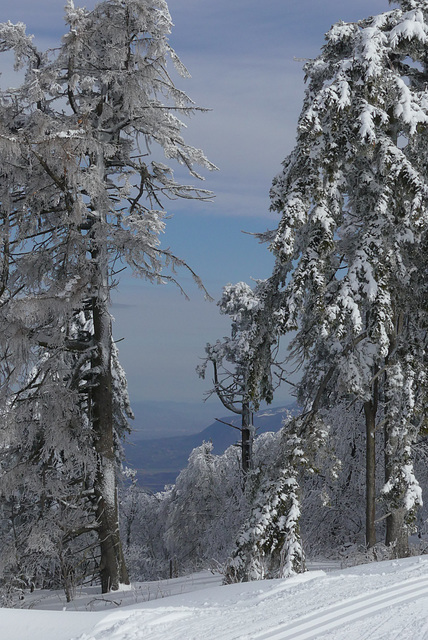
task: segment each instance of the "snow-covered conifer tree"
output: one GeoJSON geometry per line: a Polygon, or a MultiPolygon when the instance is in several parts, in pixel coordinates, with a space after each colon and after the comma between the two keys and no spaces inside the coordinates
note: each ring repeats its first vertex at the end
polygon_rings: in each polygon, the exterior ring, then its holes
{"type": "MultiPolygon", "coordinates": [[[[307,425],[310,430],[311,418],[322,405],[341,397],[355,398],[365,406],[369,460],[373,460],[374,450],[370,445],[382,425],[385,433],[385,482],[383,493],[387,526],[386,543],[395,545],[397,555],[406,555],[408,526],[421,499],[421,492],[413,472],[411,449],[425,405],[427,315],[426,310],[427,280],[426,256],[428,212],[428,180],[427,163],[428,121],[427,78],[428,4],[422,0],[408,0],[386,13],[353,23],[338,22],[329,30],[321,55],[304,66],[308,85],[298,126],[296,147],[286,159],[271,189],[272,209],[281,214],[281,221],[270,243],[277,260],[268,287],[273,325],[259,328],[259,346],[272,340],[272,331],[279,335],[296,331],[291,344],[291,356],[304,367],[299,393],[308,410],[307,425]],[[376,413],[380,401],[384,404],[381,424],[376,413]]],[[[374,508],[368,520],[367,543],[372,544],[374,508]]],[[[255,352],[252,384],[258,389],[258,359],[255,352]]],[[[369,492],[374,475],[367,479],[369,492]]]]}
{"type": "Polygon", "coordinates": [[[231,320],[231,335],[206,346],[206,357],[197,368],[199,375],[204,378],[210,362],[213,368],[213,388],[207,392],[208,397],[215,392],[225,407],[231,411],[242,415],[242,466],[245,473],[251,468],[252,446],[254,438],[254,427],[252,421],[253,410],[257,410],[262,400],[271,402],[274,390],[282,380],[283,369],[278,357],[278,343],[275,319],[272,315],[272,306],[269,297],[271,290],[270,280],[257,280],[253,289],[245,281],[226,285],[218,305],[221,313],[229,316],[231,320]],[[257,386],[253,383],[257,378],[257,386]]]}
{"type": "MultiPolygon", "coordinates": [[[[116,362],[109,308],[110,291],[115,281],[115,265],[127,264],[139,275],[156,283],[171,277],[162,273],[163,264],[185,265],[159,243],[165,222],[161,201],[163,195],[188,198],[206,198],[209,192],[177,183],[169,166],[149,157],[151,146],[158,146],[167,158],[186,166],[195,177],[194,163],[212,169],[202,152],[187,145],[182,137],[180,116],[194,113],[194,103],[172,83],[165,66],[169,57],[182,75],[187,73],[167,41],[172,24],[165,0],[104,0],[91,11],[75,7],[72,0],[65,5],[68,31],[57,51],[38,52],[23,24],[0,24],[0,51],[14,51],[17,68],[26,72],[20,87],[1,91],[0,155],[1,241],[3,251],[0,272],[1,390],[3,406],[12,420],[23,398],[26,406],[33,400],[33,423],[29,415],[14,425],[22,430],[40,430],[44,460],[56,454],[51,434],[59,427],[65,439],[80,428],[79,449],[93,455],[90,478],[101,555],[99,567],[103,592],[128,581],[119,536],[117,498],[117,434],[123,426],[123,410],[128,411],[123,378],[116,362]],[[77,314],[83,313],[85,326],[77,335],[72,332],[77,314]],[[48,402],[57,409],[51,415],[40,400],[50,394],[48,402]]],[[[5,474],[17,467],[7,464],[5,474]]]]}
{"type": "MultiPolygon", "coordinates": [[[[243,524],[237,537],[234,550],[226,565],[225,582],[236,582],[275,578],[284,578],[305,571],[305,563],[299,525],[301,510],[299,481],[302,469],[307,466],[308,461],[304,454],[299,433],[301,426],[301,419],[293,419],[285,423],[270,452],[270,460],[267,467],[261,465],[255,470],[251,479],[251,487],[246,491],[251,491],[253,495],[249,502],[249,515],[243,524]]],[[[314,428],[314,435],[319,436],[318,431],[314,428]]]]}
{"type": "Polygon", "coordinates": [[[225,408],[234,413],[241,415],[241,435],[242,467],[245,483],[245,477],[252,465],[252,451],[254,436],[253,416],[252,405],[249,393],[248,375],[249,369],[249,333],[253,324],[252,311],[258,303],[258,297],[248,284],[241,282],[234,285],[229,284],[224,287],[222,297],[218,304],[221,313],[229,315],[232,321],[231,335],[219,340],[214,344],[207,344],[205,350],[206,356],[202,364],[196,368],[201,378],[205,378],[207,366],[211,363],[213,371],[213,389],[207,393],[208,397],[214,393],[218,396],[225,408]]]}

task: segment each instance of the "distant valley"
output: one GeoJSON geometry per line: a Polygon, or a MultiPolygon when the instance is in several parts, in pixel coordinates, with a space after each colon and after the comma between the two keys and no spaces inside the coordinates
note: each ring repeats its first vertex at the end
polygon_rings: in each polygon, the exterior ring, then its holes
{"type": "MultiPolygon", "coordinates": [[[[224,452],[226,448],[240,440],[240,433],[235,429],[226,425],[221,422],[215,421],[202,431],[188,435],[171,436],[152,439],[142,439],[138,437],[138,431],[131,435],[125,447],[126,463],[132,468],[136,469],[139,483],[146,488],[154,492],[163,490],[165,484],[173,484],[180,470],[186,466],[190,452],[205,441],[213,441],[213,453],[220,454],[224,452]]],[[[288,412],[296,412],[296,404],[291,404],[287,406],[259,411],[255,416],[254,423],[258,434],[270,431],[276,432],[281,428],[283,420],[288,412]]],[[[240,426],[240,416],[231,415],[220,418],[225,422],[240,426]]]]}

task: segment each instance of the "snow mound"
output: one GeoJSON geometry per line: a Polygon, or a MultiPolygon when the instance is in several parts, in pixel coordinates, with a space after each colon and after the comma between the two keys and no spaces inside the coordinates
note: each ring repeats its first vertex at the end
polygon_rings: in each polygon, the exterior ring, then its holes
{"type": "MultiPolygon", "coordinates": [[[[317,570],[284,580],[271,580],[220,586],[220,577],[204,572],[184,578],[163,582],[163,593],[176,594],[123,606],[113,611],[61,611],[0,609],[0,639],[5,640],[117,640],[311,640],[333,639],[360,640],[365,637],[374,640],[389,640],[394,637],[403,640],[428,640],[428,557],[421,556],[401,560],[376,563],[328,572],[317,570]]],[[[111,599],[110,605],[122,598],[124,605],[132,596],[130,591],[125,591],[111,599]]],[[[78,606],[84,606],[85,600],[82,595],[78,606]]],[[[94,595],[86,594],[87,603],[94,595]]]]}

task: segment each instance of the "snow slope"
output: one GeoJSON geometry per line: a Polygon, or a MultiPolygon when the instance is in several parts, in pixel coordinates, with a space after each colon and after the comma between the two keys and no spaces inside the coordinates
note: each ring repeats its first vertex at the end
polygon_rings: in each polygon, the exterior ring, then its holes
{"type": "MultiPolygon", "coordinates": [[[[209,586],[219,582],[219,578],[206,572],[189,578],[163,582],[162,594],[175,593],[162,598],[120,607],[113,611],[53,611],[4,609],[0,610],[0,639],[5,640],[290,640],[321,640],[326,639],[361,640],[428,640],[428,556],[420,556],[397,561],[375,563],[327,573],[318,569],[287,580],[276,580],[224,586],[209,586]]],[[[134,590],[115,595],[116,601],[126,602],[139,597],[134,590]]],[[[93,595],[80,597],[77,603],[82,607],[93,595]]]]}

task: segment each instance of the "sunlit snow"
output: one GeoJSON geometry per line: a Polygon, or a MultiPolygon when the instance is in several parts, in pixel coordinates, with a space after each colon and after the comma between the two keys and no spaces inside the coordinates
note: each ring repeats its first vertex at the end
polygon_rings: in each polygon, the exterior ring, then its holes
{"type": "MultiPolygon", "coordinates": [[[[420,556],[402,560],[374,563],[341,570],[328,571],[314,567],[312,571],[285,580],[270,580],[221,586],[221,576],[204,572],[183,578],[135,585],[133,589],[104,596],[88,591],[76,595],[76,600],[66,606],[58,594],[43,598],[41,592],[30,595],[32,610],[0,609],[0,639],[6,640],[128,640],[302,640],[332,638],[339,640],[392,640],[423,640],[428,638],[428,557],[420,556]],[[45,611],[47,607],[68,610],[45,611]]],[[[24,601],[22,606],[29,606],[30,602],[24,601]]]]}

